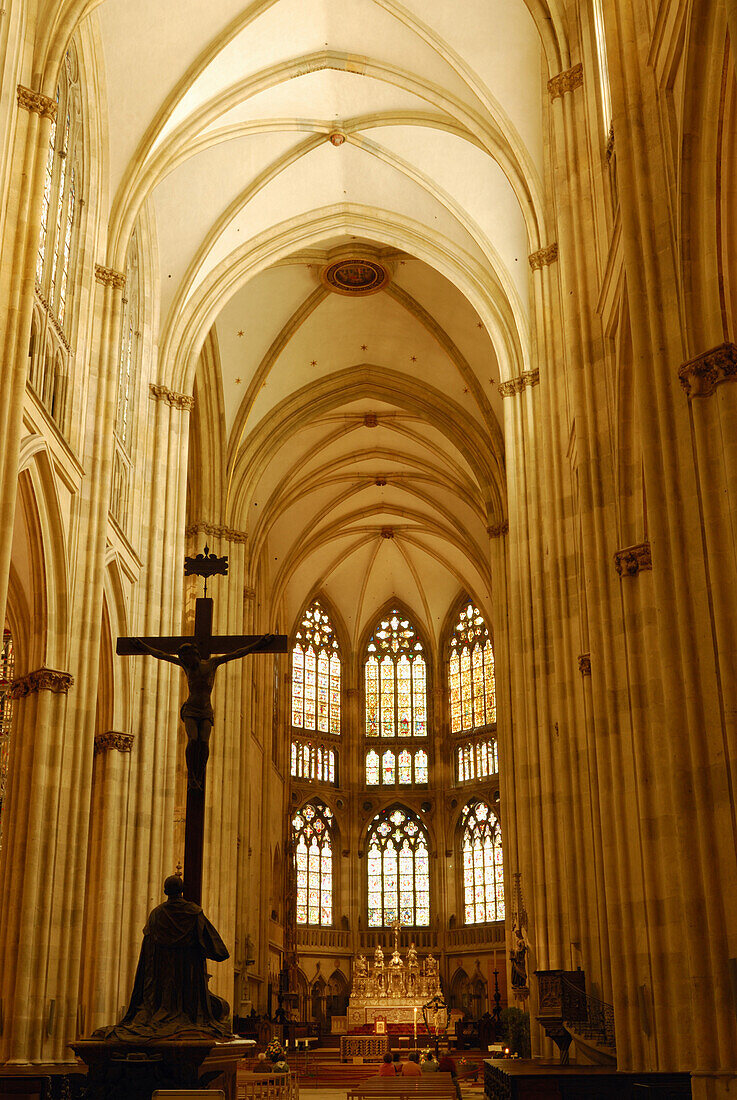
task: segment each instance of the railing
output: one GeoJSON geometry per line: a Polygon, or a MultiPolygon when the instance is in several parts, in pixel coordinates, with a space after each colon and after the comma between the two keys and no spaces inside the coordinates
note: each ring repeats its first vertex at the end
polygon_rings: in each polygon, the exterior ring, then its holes
{"type": "Polygon", "coordinates": [[[446,931],[446,948],[453,949],[466,947],[491,946],[503,946],[505,942],[505,927],[504,922],[497,922],[492,924],[475,926],[467,925],[446,931]]]}
{"type": "Polygon", "coordinates": [[[564,995],[565,1015],[566,1021],[576,1021],[574,1030],[584,1038],[597,1041],[612,1048],[616,1048],[613,1006],[578,988],[562,976],[560,980],[564,995]]]}
{"type": "Polygon", "coordinates": [[[297,935],[298,947],[321,947],[333,949],[351,949],[351,932],[347,930],[313,927],[309,928],[302,926],[297,926],[297,935]]]}
{"type": "MultiPolygon", "coordinates": [[[[404,929],[400,931],[399,942],[400,949],[407,951],[413,942],[417,949],[437,950],[439,940],[438,931],[429,929],[404,929]]],[[[394,932],[390,929],[373,931],[359,931],[359,937],[360,949],[365,952],[373,952],[380,944],[385,952],[392,953],[394,944],[394,932]]]]}

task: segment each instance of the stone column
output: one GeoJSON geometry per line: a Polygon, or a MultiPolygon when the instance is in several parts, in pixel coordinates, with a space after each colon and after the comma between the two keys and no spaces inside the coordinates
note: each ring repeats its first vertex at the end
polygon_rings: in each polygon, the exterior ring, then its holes
{"type": "Polygon", "coordinates": [[[11,155],[13,170],[4,222],[5,232],[0,269],[0,387],[4,396],[0,406],[0,622],[4,622],[16,503],[18,458],[22,428],[23,400],[26,383],[27,358],[31,327],[36,263],[41,221],[41,206],[52,119],[56,116],[56,104],[53,99],[18,84],[15,137],[11,155]]]}
{"type": "MultiPolygon", "coordinates": [[[[737,825],[734,814],[734,738],[725,711],[735,694],[733,640],[723,661],[719,636],[735,611],[726,609],[735,589],[727,586],[724,613],[715,610],[722,600],[716,577],[734,569],[720,554],[720,536],[705,550],[707,507],[699,482],[689,411],[676,377],[684,359],[684,339],[679,322],[681,258],[674,247],[677,236],[667,214],[654,218],[654,212],[669,211],[670,179],[660,130],[662,106],[649,58],[652,31],[645,13],[629,0],[619,0],[604,12],[612,69],[612,94],[621,213],[623,258],[627,282],[633,353],[633,387],[642,444],[644,488],[648,503],[648,540],[652,548],[652,589],[651,698],[663,703],[657,724],[669,734],[667,760],[659,760],[663,781],[652,817],[661,826],[653,844],[646,898],[659,927],[651,948],[654,1017],[658,1064],[698,1068],[694,1097],[727,1096],[731,1083],[720,1071],[737,1066],[737,1017],[729,984],[728,961],[737,952],[737,936],[733,916],[737,899],[737,825]],[[687,1013],[680,1004],[683,987],[689,990],[687,1013]],[[678,988],[667,987],[666,978],[677,972],[678,988]],[[662,985],[657,969],[666,955],[662,985]],[[678,902],[673,901],[675,867],[678,902]]],[[[712,439],[711,454],[719,465],[724,456],[719,440],[712,439]]],[[[658,759],[658,741],[648,748],[651,759],[658,759]]]]}
{"type": "Polygon", "coordinates": [[[95,736],[88,874],[88,894],[85,912],[83,980],[81,998],[84,1019],[80,1021],[82,1033],[89,1034],[96,1028],[114,1022],[117,1018],[122,1003],[119,993],[119,975],[121,956],[121,927],[120,916],[123,906],[123,888],[125,824],[129,794],[131,754],[135,739],[132,734],[116,731],[108,731],[95,736]]]}
{"type": "MultiPolygon", "coordinates": [[[[182,673],[167,663],[145,656],[126,658],[133,662],[131,731],[136,735],[136,750],[131,759],[130,795],[127,819],[120,995],[122,1004],[130,994],[144,924],[149,911],[163,899],[163,880],[174,872],[182,854],[174,849],[174,815],[177,773],[184,767],[185,736],[178,713],[183,690],[182,673]]],[[[149,388],[147,451],[140,461],[148,476],[143,491],[140,541],[146,565],[136,592],[130,625],[137,634],[149,636],[180,634],[182,630],[185,514],[189,417],[194,398],[152,383],[149,388]]]]}
{"type": "Polygon", "coordinates": [[[0,1061],[14,1064],[46,1061],[50,1038],[58,1029],[61,1004],[48,975],[49,939],[56,937],[67,914],[55,892],[54,838],[48,824],[58,820],[67,696],[75,681],[69,673],[43,667],[15,680],[9,692],[17,702],[7,797],[3,810],[4,826],[3,849],[14,857],[3,860],[0,890],[3,900],[3,936],[0,942],[0,986],[5,1022],[0,1049],[0,1061]]]}

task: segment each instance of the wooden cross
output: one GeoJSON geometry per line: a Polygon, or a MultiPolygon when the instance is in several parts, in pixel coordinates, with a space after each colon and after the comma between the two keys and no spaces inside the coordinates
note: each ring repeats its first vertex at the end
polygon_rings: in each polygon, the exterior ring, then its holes
{"type": "Polygon", "coordinates": [[[187,758],[188,779],[185,824],[184,895],[189,900],[201,904],[204,835],[205,786],[209,736],[214,718],[210,700],[216,668],[227,660],[240,658],[250,652],[287,653],[288,641],[287,635],[229,635],[217,636],[212,634],[213,606],[212,597],[196,599],[194,634],[190,636],[132,638],[118,637],[116,651],[119,656],[148,655],[180,665],[187,677],[190,694],[180,713],[188,735],[187,758]]]}

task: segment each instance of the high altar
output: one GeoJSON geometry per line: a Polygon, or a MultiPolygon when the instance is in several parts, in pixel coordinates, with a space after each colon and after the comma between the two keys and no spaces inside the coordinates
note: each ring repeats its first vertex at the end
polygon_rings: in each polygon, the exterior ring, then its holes
{"type": "Polygon", "coordinates": [[[441,995],[438,961],[430,954],[421,964],[413,942],[404,961],[399,952],[399,925],[394,925],[394,952],[386,964],[382,946],[377,946],[372,965],[361,955],[354,961],[353,980],[347,1015],[348,1030],[372,1023],[378,1016],[390,1023],[412,1024],[421,1021],[422,1006],[435,996],[441,995]]]}

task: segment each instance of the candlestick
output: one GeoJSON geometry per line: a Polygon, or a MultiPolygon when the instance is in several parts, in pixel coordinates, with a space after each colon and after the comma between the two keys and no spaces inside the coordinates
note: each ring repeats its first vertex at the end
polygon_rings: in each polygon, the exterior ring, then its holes
{"type": "Polygon", "coordinates": [[[417,1043],[417,1009],[415,1005],[413,1012],[414,1014],[414,1044],[416,1049],[417,1043]]]}

